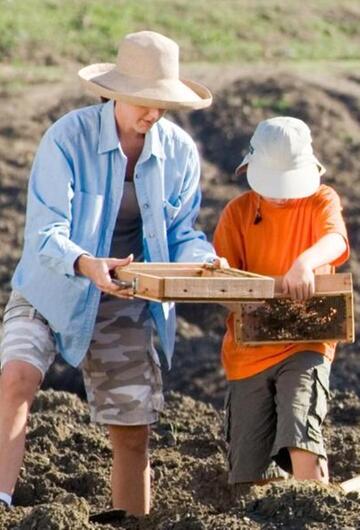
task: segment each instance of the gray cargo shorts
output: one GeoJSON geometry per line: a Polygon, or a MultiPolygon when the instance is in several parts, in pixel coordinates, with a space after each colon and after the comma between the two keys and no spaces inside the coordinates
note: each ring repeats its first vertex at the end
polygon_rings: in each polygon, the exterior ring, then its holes
{"type": "Polygon", "coordinates": [[[225,433],[228,444],[228,456],[229,480],[231,484],[242,482],[253,482],[287,476],[292,470],[288,448],[297,448],[306,450],[326,460],[326,454],[321,429],[327,410],[327,400],[329,396],[329,379],[331,363],[320,353],[309,351],[296,353],[278,364],[254,376],[243,379],[230,381],[225,401],[225,433]]]}
{"type": "MultiPolygon", "coordinates": [[[[138,300],[123,300],[104,295],[101,301],[93,335],[89,350],[81,366],[90,409],[91,420],[103,424],[126,425],[145,425],[157,421],[159,413],[163,407],[162,379],[159,359],[153,344],[153,327],[146,303],[138,300]]],[[[52,331],[46,319],[18,293],[13,291],[4,312],[3,325],[3,336],[0,348],[1,370],[7,362],[16,360],[26,362],[36,367],[41,373],[43,378],[56,356],[55,339],[52,331]]]]}

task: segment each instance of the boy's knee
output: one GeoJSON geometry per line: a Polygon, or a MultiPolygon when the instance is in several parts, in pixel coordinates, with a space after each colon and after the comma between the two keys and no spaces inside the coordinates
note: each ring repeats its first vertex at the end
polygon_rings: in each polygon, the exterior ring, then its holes
{"type": "Polygon", "coordinates": [[[307,450],[290,447],[289,451],[291,459],[294,477],[298,480],[318,480],[325,483],[328,483],[328,471],[326,458],[322,456],[307,450]]]}

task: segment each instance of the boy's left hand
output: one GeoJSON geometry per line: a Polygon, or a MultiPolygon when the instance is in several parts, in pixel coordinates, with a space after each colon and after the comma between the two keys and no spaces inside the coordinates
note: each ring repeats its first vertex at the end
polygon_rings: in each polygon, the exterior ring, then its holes
{"type": "Polygon", "coordinates": [[[293,299],[300,300],[304,300],[313,296],[315,292],[315,279],[313,270],[300,259],[297,259],[287,273],[283,276],[282,285],[283,293],[290,296],[293,299]]]}

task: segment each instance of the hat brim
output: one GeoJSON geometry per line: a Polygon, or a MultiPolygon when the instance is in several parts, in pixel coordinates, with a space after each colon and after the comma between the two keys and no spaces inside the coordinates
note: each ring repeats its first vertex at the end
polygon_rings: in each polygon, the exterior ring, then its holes
{"type": "Polygon", "coordinates": [[[294,199],[307,197],[315,193],[320,185],[321,170],[315,161],[294,169],[282,172],[276,171],[259,165],[253,160],[248,164],[247,171],[247,179],[250,187],[262,196],[274,199],[294,199]]]}
{"type": "Polygon", "coordinates": [[[249,153],[247,153],[240,164],[236,167],[235,171],[235,175],[238,176],[242,175],[246,172],[249,161],[249,153]]]}
{"type": "Polygon", "coordinates": [[[235,175],[240,176],[246,173],[249,185],[252,189],[261,195],[275,199],[283,199],[300,198],[312,195],[318,188],[320,184],[320,177],[327,171],[321,163],[313,154],[311,160],[307,163],[298,168],[280,173],[279,171],[270,170],[268,167],[264,167],[257,163],[250,153],[247,153],[240,164],[235,168],[235,175]]]}
{"type": "Polygon", "coordinates": [[[193,81],[176,79],[163,79],[147,80],[137,77],[131,77],[120,73],[117,69],[115,64],[109,63],[100,63],[88,66],[81,69],[78,74],[84,86],[97,96],[121,100],[131,104],[172,110],[183,109],[195,110],[205,108],[211,105],[212,101],[212,96],[210,91],[204,86],[199,83],[193,81]]]}

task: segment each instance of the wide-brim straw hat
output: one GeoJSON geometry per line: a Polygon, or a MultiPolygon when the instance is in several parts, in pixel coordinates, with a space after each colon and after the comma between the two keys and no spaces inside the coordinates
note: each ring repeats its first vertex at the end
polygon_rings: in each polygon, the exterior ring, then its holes
{"type": "Polygon", "coordinates": [[[299,119],[292,117],[276,117],[259,122],[250,141],[250,149],[235,171],[236,176],[246,172],[248,182],[251,188],[262,196],[275,199],[294,199],[307,197],[315,193],[320,185],[320,179],[326,170],[313,153],[311,133],[306,123],[299,119]]]}
{"type": "Polygon", "coordinates": [[[84,85],[97,96],[124,101],[131,104],[164,109],[201,109],[210,106],[212,102],[211,92],[202,84],[192,81],[179,78],[179,47],[174,41],[158,33],[150,31],[142,31],[135,33],[129,34],[120,42],[116,63],[98,63],[82,68],[78,73],[84,85]]]}

